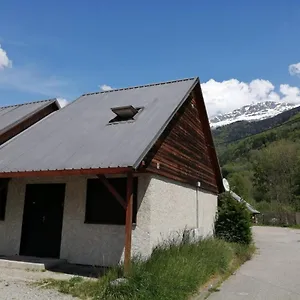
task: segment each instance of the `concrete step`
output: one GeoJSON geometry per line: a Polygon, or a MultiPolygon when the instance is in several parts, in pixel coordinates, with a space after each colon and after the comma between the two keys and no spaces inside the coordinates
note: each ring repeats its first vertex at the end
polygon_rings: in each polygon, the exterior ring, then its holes
{"type": "Polygon", "coordinates": [[[62,264],[66,263],[66,260],[60,259],[47,258],[43,258],[24,256],[0,256],[0,268],[5,268],[20,269],[34,271],[41,271],[55,267],[60,266],[58,265],[62,264]]]}

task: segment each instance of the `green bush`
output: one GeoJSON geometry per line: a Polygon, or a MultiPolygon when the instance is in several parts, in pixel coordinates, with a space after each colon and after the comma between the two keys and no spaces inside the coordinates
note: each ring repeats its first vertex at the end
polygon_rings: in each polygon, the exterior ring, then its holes
{"type": "Polygon", "coordinates": [[[244,244],[250,244],[252,240],[251,223],[251,218],[249,213],[245,205],[233,199],[229,193],[224,193],[219,196],[219,205],[218,212],[216,218],[215,229],[215,233],[216,237],[223,239],[226,241],[244,244]]]}

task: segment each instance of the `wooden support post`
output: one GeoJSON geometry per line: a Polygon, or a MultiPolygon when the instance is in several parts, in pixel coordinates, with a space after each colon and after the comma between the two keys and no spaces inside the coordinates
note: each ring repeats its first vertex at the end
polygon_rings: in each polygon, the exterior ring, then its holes
{"type": "Polygon", "coordinates": [[[126,214],[125,235],[125,248],[124,267],[124,271],[125,275],[129,274],[131,262],[131,250],[132,230],[132,226],[133,206],[133,175],[132,173],[128,173],[127,178],[127,186],[126,207],[126,214]]]}
{"type": "Polygon", "coordinates": [[[110,192],[117,200],[121,205],[125,210],[127,205],[126,203],[122,197],[113,186],[112,186],[104,175],[97,175],[97,176],[102,182],[110,192]]]}

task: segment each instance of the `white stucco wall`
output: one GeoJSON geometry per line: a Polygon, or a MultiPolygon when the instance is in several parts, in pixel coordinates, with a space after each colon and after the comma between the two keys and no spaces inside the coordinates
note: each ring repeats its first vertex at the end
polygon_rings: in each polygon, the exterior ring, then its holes
{"type": "MultiPolygon", "coordinates": [[[[5,221],[0,221],[0,255],[17,255],[19,251],[22,227],[22,222],[26,183],[66,183],[66,188],[60,257],[71,263],[108,266],[118,263],[122,258],[124,254],[125,226],[113,225],[84,224],[86,193],[86,187],[87,177],[79,176],[76,177],[12,179],[9,184],[5,221]]],[[[201,232],[206,235],[212,233],[214,217],[217,206],[217,196],[198,191],[198,197],[196,188],[189,187],[158,176],[140,175],[138,186],[138,203],[137,224],[133,226],[132,241],[132,255],[142,254],[147,257],[151,252],[153,247],[164,238],[168,238],[175,232],[181,232],[185,229],[201,228],[201,232]]]]}
{"type": "Polygon", "coordinates": [[[25,189],[23,189],[23,185],[18,183],[18,181],[14,180],[10,180],[8,188],[7,200],[6,207],[5,220],[0,222],[0,255],[18,255],[19,251],[21,235],[21,231],[23,214],[24,201],[25,193],[25,189]]]}
{"type": "MultiPolygon", "coordinates": [[[[0,255],[18,255],[19,253],[22,228],[24,202],[25,196],[26,184],[35,183],[65,183],[66,185],[61,245],[60,257],[72,263],[108,266],[118,263],[124,254],[125,230],[125,226],[115,225],[84,224],[85,213],[86,187],[87,177],[81,176],[75,177],[41,178],[17,179],[12,179],[9,184],[5,220],[0,222],[0,255]]],[[[147,197],[148,176],[140,176],[138,188],[138,204],[137,225],[133,226],[132,241],[132,254],[137,255],[140,251],[145,255],[149,255],[151,249],[150,245],[149,222],[149,203],[141,200],[147,197]]]]}
{"type": "Polygon", "coordinates": [[[214,224],[214,220],[217,208],[217,196],[210,193],[204,192],[195,187],[183,184],[158,176],[152,176],[148,189],[147,194],[150,199],[146,199],[151,203],[151,222],[150,234],[151,247],[153,247],[162,241],[162,240],[176,238],[181,235],[185,229],[188,230],[199,228],[198,232],[203,236],[208,236],[213,234],[214,224]]]}
{"type": "Polygon", "coordinates": [[[198,205],[198,226],[201,236],[204,237],[212,236],[214,232],[214,226],[215,218],[217,210],[218,202],[217,195],[214,195],[208,192],[203,191],[198,189],[197,193],[198,205]]]}

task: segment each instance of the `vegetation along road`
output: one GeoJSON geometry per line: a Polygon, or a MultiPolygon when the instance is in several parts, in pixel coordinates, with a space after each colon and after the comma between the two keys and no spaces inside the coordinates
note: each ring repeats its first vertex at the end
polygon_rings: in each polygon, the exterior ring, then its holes
{"type": "Polygon", "coordinates": [[[232,276],[226,281],[222,285],[219,292],[214,293],[208,297],[208,300],[234,300],[238,299],[265,300],[296,300],[300,299],[300,286],[299,282],[300,274],[300,229],[293,229],[274,227],[254,227],[254,234],[256,245],[258,248],[257,253],[252,260],[247,262],[232,276]]]}

